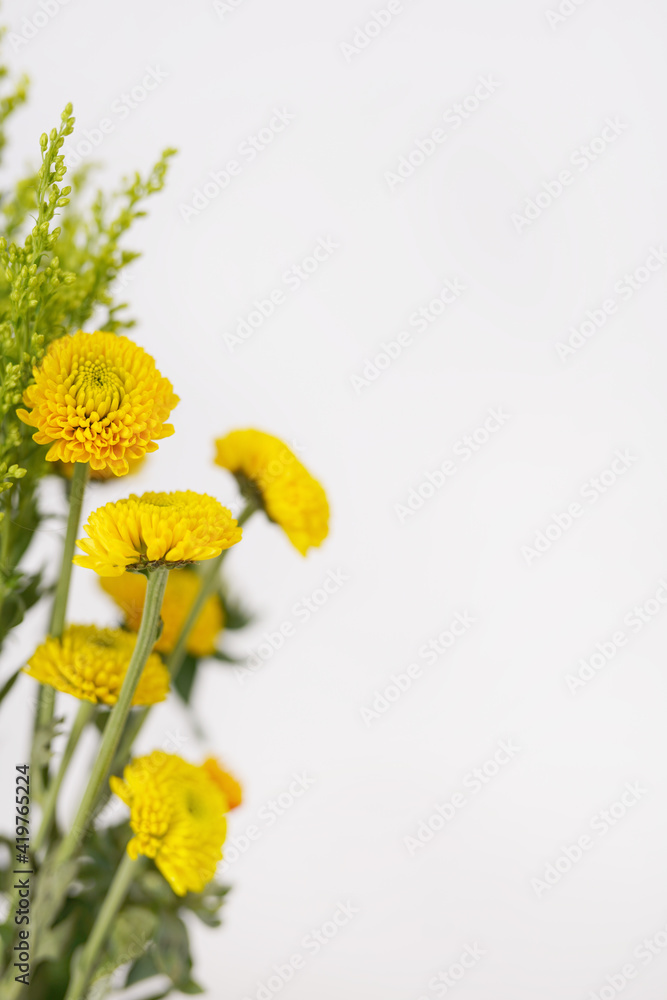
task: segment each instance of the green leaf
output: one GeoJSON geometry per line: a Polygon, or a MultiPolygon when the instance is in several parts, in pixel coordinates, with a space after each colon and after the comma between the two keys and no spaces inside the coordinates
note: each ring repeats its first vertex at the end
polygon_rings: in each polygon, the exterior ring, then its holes
{"type": "Polygon", "coordinates": [[[0,606],[0,647],[10,630],[22,622],[27,611],[36,604],[40,597],[41,572],[33,575],[18,574],[11,577],[7,584],[8,592],[0,606]]]}
{"type": "Polygon", "coordinates": [[[0,691],[0,705],[4,699],[11,691],[22,672],[20,667],[5,683],[0,691]]]}
{"type": "Polygon", "coordinates": [[[198,667],[199,659],[191,654],[187,654],[179,671],[174,684],[176,690],[185,704],[189,706],[198,667]]]}
{"type": "Polygon", "coordinates": [[[121,909],[114,923],[106,952],[106,962],[101,963],[105,972],[109,973],[119,966],[131,961],[135,961],[144,956],[154,936],[160,916],[145,906],[127,905],[121,909]]]}
{"type": "Polygon", "coordinates": [[[167,911],[161,915],[155,939],[154,952],[154,957],[157,968],[170,978],[175,987],[183,991],[192,982],[190,976],[192,965],[187,931],[183,922],[175,913],[167,911]]]}
{"type": "Polygon", "coordinates": [[[220,662],[232,664],[236,664],[244,662],[245,657],[234,657],[222,651],[216,650],[210,657],[220,662]]]}
{"type": "Polygon", "coordinates": [[[128,973],[125,983],[125,987],[132,985],[145,979],[153,977],[159,973],[150,950],[148,950],[132,965],[128,973]]]}
{"type": "Polygon", "coordinates": [[[245,608],[238,598],[230,596],[227,586],[223,583],[218,595],[223,607],[225,618],[225,629],[232,630],[240,629],[245,627],[252,622],[254,617],[250,611],[245,608]]]}
{"type": "Polygon", "coordinates": [[[189,995],[201,994],[205,992],[203,988],[193,980],[191,978],[188,982],[180,984],[178,988],[182,993],[189,995]]]}

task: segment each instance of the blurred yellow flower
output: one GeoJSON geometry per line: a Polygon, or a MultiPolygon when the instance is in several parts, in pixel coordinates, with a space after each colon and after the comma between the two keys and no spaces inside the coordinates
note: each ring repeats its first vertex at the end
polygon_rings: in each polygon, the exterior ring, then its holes
{"type": "Polygon", "coordinates": [[[249,429],[234,431],[216,441],[216,463],[234,474],[244,495],[251,497],[264,509],[270,520],[278,524],[298,551],[304,556],[310,547],[318,547],[328,534],[329,507],[324,489],[310,474],[289,448],[279,439],[261,431],[249,429]]]}
{"type": "Polygon", "coordinates": [[[49,461],[88,462],[92,471],[110,470],[116,476],[125,475],[129,469],[129,462],[157,449],[156,441],[173,433],[173,427],[165,422],[178,400],[169,381],[161,376],[152,358],[129,338],[108,332],[79,333],[62,337],[51,344],[40,366],[33,371],[35,382],[24,391],[23,401],[28,410],[18,410],[17,414],[23,422],[38,429],[33,438],[37,443],[51,445],[46,457],[49,461]]]}
{"type": "Polygon", "coordinates": [[[104,505],[91,514],[84,528],[89,537],[76,542],[85,555],[74,556],[74,563],[94,570],[101,576],[120,576],[128,569],[154,568],[159,565],[175,568],[191,562],[213,558],[240,540],[242,532],[228,509],[210,496],[189,491],[168,493],[146,493],[104,505]]]}
{"type": "MultiPolygon", "coordinates": [[[[189,892],[201,892],[214,877],[217,864],[222,859],[222,847],[226,834],[226,814],[231,806],[219,780],[211,775],[210,763],[200,767],[161,751],[155,751],[149,755],[135,760],[125,768],[122,779],[115,776],[110,777],[111,790],[130,808],[130,825],[134,835],[127,847],[128,854],[135,860],[140,854],[154,859],[158,868],[177,895],[182,896],[189,892]]],[[[218,764],[214,762],[217,770],[224,775],[218,764]]]]}
{"type": "Polygon", "coordinates": [[[232,775],[222,770],[218,762],[215,758],[208,758],[202,766],[208,774],[217,784],[227,799],[229,812],[240,805],[242,801],[242,789],[240,784],[232,775]]]}
{"type": "MultiPolygon", "coordinates": [[[[163,625],[162,633],[155,645],[155,650],[164,653],[171,652],[179,636],[188,614],[202,585],[201,576],[195,571],[187,568],[172,570],[169,574],[161,610],[163,625]]],[[[125,572],[121,577],[101,578],[101,585],[123,612],[126,627],[137,632],[141,622],[145,598],[147,581],[143,574],[125,572]]],[[[217,636],[224,627],[224,614],[221,602],[217,594],[212,594],[206,601],[188,636],[186,650],[196,656],[205,656],[215,652],[217,636]]]]}
{"type": "MultiPolygon", "coordinates": [[[[108,466],[104,468],[96,470],[90,469],[90,479],[93,481],[104,482],[117,478],[111,469],[108,466]]],[[[75,467],[75,463],[60,462],[59,460],[54,466],[52,471],[56,474],[62,476],[68,480],[72,479],[75,467]]],[[[137,459],[128,459],[128,476],[138,472],[144,463],[145,455],[137,459]]]]}
{"type": "MultiPolygon", "coordinates": [[[[136,642],[136,635],[120,629],[101,629],[94,626],[70,625],[59,639],[50,637],[36,649],[23,671],[38,681],[82,700],[112,706],[116,703],[136,642]]],[[[148,658],[132,701],[135,706],[152,705],[165,699],[169,689],[169,674],[160,657],[153,652],[148,658]]]]}

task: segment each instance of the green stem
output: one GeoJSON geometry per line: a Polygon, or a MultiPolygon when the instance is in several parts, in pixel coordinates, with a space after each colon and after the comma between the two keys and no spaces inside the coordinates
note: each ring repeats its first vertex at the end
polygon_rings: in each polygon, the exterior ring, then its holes
{"type": "MultiPolygon", "coordinates": [[[[89,475],[89,463],[75,463],[70,489],[69,512],[60,573],[56,588],[49,626],[49,634],[56,638],[61,637],[64,630],[76,539],[78,534],[84,495],[89,475]]],[[[55,688],[43,684],[39,689],[35,729],[35,738],[39,731],[48,733],[52,723],[55,705],[55,688]]],[[[33,739],[33,765],[30,771],[37,783],[36,798],[41,794],[41,784],[45,787],[48,783],[48,767],[37,767],[35,761],[36,739],[33,739]]],[[[48,735],[43,750],[48,754],[50,741],[48,735]]]]}
{"type": "MultiPolygon", "coordinates": [[[[75,719],[55,777],[49,786],[43,806],[43,810],[39,828],[30,846],[31,855],[34,856],[40,849],[48,836],[55,814],[58,793],[81,734],[86,725],[93,715],[95,706],[88,702],[82,702],[75,719]]],[[[13,887],[9,896],[9,904],[8,915],[6,923],[11,925],[18,906],[19,898],[18,888],[13,887]]]]}
{"type": "Polygon", "coordinates": [[[107,893],[86,943],[76,961],[65,1000],[80,1000],[84,998],[91,979],[100,950],[127,895],[131,883],[138,873],[143,859],[133,860],[125,853],[107,893]]]}
{"type": "Polygon", "coordinates": [[[136,642],[117,702],[109,715],[97,757],[85,791],[71,829],[63,840],[56,854],[56,864],[63,865],[72,858],[84,837],[102,787],[109,771],[131,707],[131,702],[145,665],[156,641],[162,603],[168,575],[168,568],[160,567],[149,572],[143,614],[136,642]]]}
{"type": "MultiPolygon", "coordinates": [[[[202,579],[202,585],[190,610],[176,642],[166,661],[173,682],[177,677],[185,658],[187,642],[191,631],[201,612],[205,603],[215,589],[218,580],[220,567],[229,549],[225,549],[215,558],[210,560],[202,579]]],[[[239,526],[243,526],[258,508],[254,503],[248,502],[241,513],[237,522],[239,526]]]]}
{"type": "MultiPolygon", "coordinates": [[[[219,569],[228,550],[224,550],[219,556],[209,561],[206,572],[202,580],[202,586],[181,630],[176,643],[166,661],[173,684],[182,666],[185,657],[187,640],[192,629],[201,612],[205,602],[214,590],[218,581],[219,569]]],[[[145,707],[136,710],[126,724],[119,747],[113,762],[112,772],[124,766],[129,758],[133,744],[147,719],[151,708],[145,707]]],[[[255,503],[248,501],[237,521],[239,526],[243,526],[254,512],[259,509],[255,503]]]]}
{"type": "MultiPolygon", "coordinates": [[[[214,591],[218,581],[220,567],[229,549],[225,549],[219,555],[210,561],[202,578],[202,586],[188,614],[175,644],[166,660],[166,664],[171,676],[172,685],[176,680],[184,662],[189,635],[203,608],[206,601],[214,591]]],[[[135,716],[129,721],[117,757],[116,765],[122,766],[129,755],[133,743],[143,726],[150,711],[150,707],[144,707],[136,712],[135,716]]],[[[243,526],[258,508],[254,503],[248,502],[241,513],[237,522],[239,526],[243,526]]]]}
{"type": "Polygon", "coordinates": [[[32,844],[33,853],[39,851],[48,836],[55,813],[58,793],[82,732],[94,714],[95,706],[90,702],[82,701],[74,721],[55,776],[48,788],[44,802],[40,826],[32,844]]]}
{"type": "Polygon", "coordinates": [[[70,506],[60,574],[55,594],[49,628],[49,635],[58,638],[63,634],[69,589],[73,565],[72,561],[74,555],[76,539],[79,531],[79,526],[84,495],[89,475],[89,464],[76,462],[70,487],[70,506]]]}
{"type": "Polygon", "coordinates": [[[149,572],[143,615],[136,642],[117,702],[109,715],[96,760],[71,828],[56,850],[45,859],[39,877],[49,889],[39,907],[35,907],[35,926],[33,934],[37,954],[40,944],[39,938],[52,924],[58,913],[68,889],[67,881],[58,882],[57,873],[69,863],[76,853],[86,833],[102,788],[110,768],[131,707],[132,700],[145,665],[156,641],[161,608],[168,575],[168,567],[160,567],[149,572]]]}

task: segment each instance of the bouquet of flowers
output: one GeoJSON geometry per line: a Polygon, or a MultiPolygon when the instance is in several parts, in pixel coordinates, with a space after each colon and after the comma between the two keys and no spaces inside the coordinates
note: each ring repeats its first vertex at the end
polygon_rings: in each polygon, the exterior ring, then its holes
{"type": "MultiPolygon", "coordinates": [[[[145,350],[122,332],[133,325],[116,299],[119,274],[138,254],[120,247],[125,233],[144,212],[143,202],[163,187],[173,149],[166,150],[146,178],[136,174],[117,194],[86,199],[90,169],[81,169],[66,187],[64,145],[75,124],[68,105],[58,127],[40,136],[41,166],[0,196],[0,465],[0,645],[38,601],[50,604],[48,633],[33,642],[33,652],[0,687],[0,709],[24,713],[32,733],[30,761],[4,764],[16,770],[15,825],[2,836],[0,887],[4,900],[0,994],[3,1000],[82,1000],[162,974],[170,982],[154,997],[204,992],[195,982],[184,916],[188,911],[215,927],[226,889],[214,881],[226,834],[227,814],[242,802],[240,783],[214,758],[193,761],[159,750],[134,758],[133,745],[149,713],[171,696],[189,702],[199,663],[206,657],[230,660],[218,647],[222,631],[248,623],[221,580],[222,563],[231,546],[241,545],[246,522],[257,513],[279,526],[302,555],[326,538],[329,507],[324,491],[287,446],[276,437],[254,429],[234,430],[215,441],[214,462],[236,478],[244,504],[237,518],[214,497],[185,490],[176,475],[173,492],[146,492],[102,505],[80,526],[87,482],[129,476],[173,429],[168,421],[179,397],[145,350]],[[24,570],[26,555],[46,517],[41,482],[55,475],[69,502],[59,574],[24,570]],[[79,621],[67,602],[73,563],[94,574],[122,612],[117,629],[79,621]],[[73,817],[62,816],[60,788],[88,729],[98,741],[73,817]],[[64,734],[59,705],[74,697],[79,709],[64,734]],[[112,796],[123,802],[122,821],[110,824],[106,807],[112,796]],[[51,750],[56,733],[66,740],[59,756],[51,750]],[[34,685],[34,719],[25,709],[34,685]]],[[[0,101],[0,152],[4,146],[6,120],[26,98],[26,80],[20,79],[0,101]]]]}

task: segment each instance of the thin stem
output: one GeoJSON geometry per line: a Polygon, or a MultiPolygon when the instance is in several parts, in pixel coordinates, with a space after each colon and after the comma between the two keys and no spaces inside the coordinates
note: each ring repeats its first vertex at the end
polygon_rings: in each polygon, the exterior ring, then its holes
{"type": "MultiPolygon", "coordinates": [[[[56,588],[49,626],[49,634],[56,638],[61,637],[64,629],[76,539],[78,534],[83,500],[89,475],[89,463],[75,463],[70,489],[69,512],[60,573],[56,588]]],[[[47,733],[52,723],[55,705],[55,689],[46,684],[39,687],[35,727],[35,737],[39,731],[47,733]]],[[[35,763],[36,740],[33,739],[33,765],[30,770],[37,783],[36,796],[41,792],[40,783],[45,786],[48,784],[48,766],[40,768],[35,763]]],[[[48,735],[42,749],[48,753],[50,741],[48,735]]]]}
{"type": "Polygon", "coordinates": [[[125,851],[96,919],[90,934],[74,968],[65,1000],[82,1000],[86,993],[100,950],[127,895],[131,883],[138,873],[143,859],[132,860],[125,851]]]}
{"type": "Polygon", "coordinates": [[[159,567],[148,573],[145,606],[136,642],[117,702],[109,715],[96,760],[71,828],[56,850],[47,855],[40,870],[39,883],[43,881],[48,890],[35,909],[35,924],[33,934],[37,947],[40,936],[51,926],[61,907],[68,888],[66,880],[58,881],[57,873],[73,859],[89,827],[99,795],[112,763],[142,672],[156,640],[161,607],[168,576],[168,567],[159,567]]]}
{"type": "MultiPolygon", "coordinates": [[[[176,642],[166,661],[173,683],[179,673],[185,658],[187,643],[190,633],[202,610],[206,601],[214,590],[218,581],[219,571],[223,561],[229,549],[225,549],[215,558],[210,560],[202,579],[202,585],[190,610],[176,642]]],[[[242,527],[258,508],[253,502],[248,502],[241,513],[237,522],[242,527]]]]}
{"type": "Polygon", "coordinates": [[[49,628],[49,634],[53,637],[60,637],[64,629],[68,596],[73,564],[72,563],[79,526],[84,495],[89,475],[89,463],[75,463],[70,489],[70,506],[60,574],[55,594],[49,628]]]}
{"type": "Polygon", "coordinates": [[[39,851],[48,836],[55,814],[58,793],[83,730],[94,714],[95,705],[84,700],[80,705],[71,730],[55,776],[48,788],[45,798],[40,826],[32,844],[33,853],[39,851]]]}
{"type": "MultiPolygon", "coordinates": [[[[166,664],[171,674],[172,685],[177,677],[185,658],[187,639],[206,601],[215,588],[218,581],[219,569],[228,550],[224,550],[221,554],[210,561],[202,581],[202,586],[188,615],[174,647],[166,660],[166,664]]],[[[151,706],[140,708],[128,719],[112,767],[112,771],[124,765],[129,756],[135,740],[147,720],[151,706]]],[[[248,501],[237,521],[239,526],[243,526],[254,512],[259,509],[255,503],[248,501]]]]}
{"type": "Polygon", "coordinates": [[[110,713],[96,760],[72,827],[62,842],[56,854],[56,864],[62,865],[72,858],[85,834],[101,789],[109,771],[131,707],[132,699],[144,668],[156,640],[161,608],[168,575],[167,567],[160,567],[149,572],[143,615],[136,642],[117,702],[110,713]]]}

